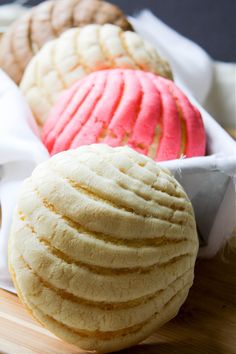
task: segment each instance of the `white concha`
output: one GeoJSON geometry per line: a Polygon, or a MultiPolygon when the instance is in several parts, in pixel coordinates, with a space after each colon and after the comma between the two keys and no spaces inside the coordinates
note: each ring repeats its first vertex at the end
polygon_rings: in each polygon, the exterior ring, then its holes
{"type": "Polygon", "coordinates": [[[25,182],[18,202],[10,239],[9,254],[10,269],[19,295],[34,317],[59,337],[84,349],[108,352],[121,349],[137,343],[144,339],[160,326],[176,315],[187,295],[193,280],[194,268],[198,247],[198,241],[194,216],[191,204],[182,188],[167,170],[161,168],[152,160],[126,147],[112,148],[105,145],[90,145],[58,154],[37,167],[30,178],[25,182]]]}
{"type": "Polygon", "coordinates": [[[136,33],[129,31],[124,31],[119,27],[111,24],[99,25],[92,24],[81,28],[70,29],[65,32],[59,38],[49,42],[38,52],[30,62],[26,69],[20,85],[21,89],[27,100],[39,125],[42,125],[46,118],[49,111],[63,90],[70,87],[74,83],[88,74],[97,70],[115,68],[129,68],[145,70],[168,78],[172,78],[171,70],[167,62],[160,58],[154,47],[147,43],[136,33]]]}

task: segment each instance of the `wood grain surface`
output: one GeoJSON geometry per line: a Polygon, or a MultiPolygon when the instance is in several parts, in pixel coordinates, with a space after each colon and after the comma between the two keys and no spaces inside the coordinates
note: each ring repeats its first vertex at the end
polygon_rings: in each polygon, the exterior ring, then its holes
{"type": "MultiPolygon", "coordinates": [[[[220,255],[211,260],[197,260],[195,281],[188,298],[177,317],[160,329],[143,343],[118,353],[123,354],[219,354],[236,354],[236,253],[225,249],[224,256],[220,255]]],[[[34,321],[28,314],[21,304],[16,296],[0,289],[0,353],[9,354],[66,354],[87,353],[63,342],[50,333],[34,321]]]]}

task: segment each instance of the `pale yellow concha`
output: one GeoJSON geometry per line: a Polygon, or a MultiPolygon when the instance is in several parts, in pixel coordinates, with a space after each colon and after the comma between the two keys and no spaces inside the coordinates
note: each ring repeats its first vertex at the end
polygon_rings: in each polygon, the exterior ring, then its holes
{"type": "Polygon", "coordinates": [[[12,229],[9,251],[10,269],[20,297],[35,318],[59,337],[84,349],[107,352],[121,349],[137,343],[144,339],[160,326],[175,316],[185,299],[192,284],[198,244],[195,221],[192,207],[183,189],[167,170],[161,168],[152,160],[126,147],[111,148],[105,145],[90,145],[58,154],[37,167],[30,178],[25,182],[19,199],[12,229]]]}
{"type": "Polygon", "coordinates": [[[172,78],[171,70],[168,63],[161,58],[153,47],[142,39],[138,34],[130,31],[124,31],[119,27],[111,24],[99,25],[93,24],[80,28],[69,29],[65,32],[59,38],[49,42],[36,54],[27,67],[20,86],[39,124],[44,122],[50,109],[57,99],[62,91],[70,86],[78,80],[90,73],[97,70],[115,68],[128,68],[145,70],[168,78],[172,78]]]}

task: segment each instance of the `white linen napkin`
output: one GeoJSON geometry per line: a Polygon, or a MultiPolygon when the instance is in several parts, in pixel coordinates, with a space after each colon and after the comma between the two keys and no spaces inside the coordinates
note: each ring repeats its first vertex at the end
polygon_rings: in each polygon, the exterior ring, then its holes
{"type": "Polygon", "coordinates": [[[199,103],[202,104],[208,95],[212,82],[213,66],[213,62],[205,51],[196,44],[176,32],[155,16],[148,10],[143,10],[134,18],[130,17],[129,19],[136,31],[145,39],[154,45],[162,56],[168,60],[174,73],[174,80],[177,84],[179,86],[192,94],[199,103]]]}
{"type": "Polygon", "coordinates": [[[215,62],[214,65],[212,87],[209,93],[205,102],[204,101],[204,106],[209,113],[224,127],[233,134],[236,139],[236,63],[231,63],[215,62]]]}
{"type": "Polygon", "coordinates": [[[37,135],[37,128],[27,105],[22,97],[20,92],[14,83],[0,70],[0,200],[1,214],[0,231],[0,287],[10,290],[13,290],[7,265],[7,247],[12,215],[21,184],[24,179],[29,176],[37,164],[49,157],[48,153],[37,135]]]}
{"type": "MultiPolygon", "coordinates": [[[[213,62],[201,48],[172,30],[148,11],[144,11],[135,18],[130,19],[135,28],[145,39],[150,41],[170,61],[173,68],[175,80],[190,97],[193,103],[198,105],[202,114],[207,133],[208,143],[208,152],[212,156],[170,161],[165,163],[173,172],[186,189],[194,205],[199,229],[199,233],[202,238],[202,255],[211,256],[215,254],[226,237],[230,235],[234,225],[235,186],[236,164],[236,144],[228,135],[200,105],[205,101],[211,87],[213,62]],[[208,212],[201,212],[207,208],[208,212]],[[227,216],[227,225],[224,224],[227,216]]],[[[2,220],[0,232],[0,287],[13,291],[7,267],[7,246],[12,214],[22,181],[29,176],[36,165],[49,157],[47,152],[38,137],[37,130],[28,108],[17,88],[5,74],[0,71],[0,203],[2,211],[2,220]]]]}
{"type": "Polygon", "coordinates": [[[213,61],[203,49],[188,39],[182,36],[168,26],[155,16],[148,10],[142,10],[135,18],[131,17],[129,19],[135,29],[143,38],[152,43],[163,56],[167,58],[170,63],[174,73],[174,80],[187,94],[191,94],[222,126],[227,128],[232,131],[236,131],[236,107],[235,103],[236,81],[236,63],[225,63],[213,61]]]}

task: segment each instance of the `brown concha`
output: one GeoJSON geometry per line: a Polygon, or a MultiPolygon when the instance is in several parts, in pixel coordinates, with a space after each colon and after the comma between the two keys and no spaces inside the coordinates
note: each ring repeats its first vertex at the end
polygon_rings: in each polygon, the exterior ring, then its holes
{"type": "Polygon", "coordinates": [[[74,27],[82,26],[93,23],[100,24],[110,23],[118,26],[125,30],[132,30],[132,27],[121,10],[116,6],[107,2],[98,0],[49,0],[33,8],[29,11],[17,21],[13,23],[3,37],[0,44],[0,66],[18,85],[28,63],[39,49],[47,42],[58,37],[62,33],[68,29],[74,27]]]}

